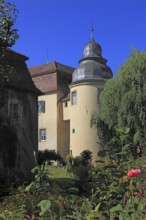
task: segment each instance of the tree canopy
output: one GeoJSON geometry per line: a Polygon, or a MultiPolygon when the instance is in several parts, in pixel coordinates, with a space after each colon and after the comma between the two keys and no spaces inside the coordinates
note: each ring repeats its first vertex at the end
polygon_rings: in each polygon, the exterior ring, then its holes
{"type": "Polygon", "coordinates": [[[130,128],[130,133],[132,142],[136,144],[144,145],[146,136],[146,52],[141,52],[135,49],[134,49],[126,61],[124,65],[122,65],[120,69],[116,78],[111,79],[106,82],[105,86],[100,98],[101,104],[101,110],[98,116],[97,125],[98,129],[102,127],[102,131],[99,132],[104,136],[106,131],[110,134],[109,130],[113,130],[117,127],[125,128],[126,127],[130,128]]]}
{"type": "Polygon", "coordinates": [[[6,49],[9,47],[13,46],[18,38],[18,33],[17,29],[14,28],[14,25],[16,21],[18,11],[17,10],[15,5],[5,0],[0,0],[0,90],[5,84],[5,82],[7,82],[11,73],[13,73],[14,70],[13,69],[9,64],[6,55],[6,49]]]}
{"type": "Polygon", "coordinates": [[[18,38],[18,34],[17,32],[18,30],[14,28],[14,25],[16,21],[18,11],[17,10],[15,5],[5,0],[0,0],[0,46],[3,47],[10,47],[15,44],[15,43],[18,38]]]}

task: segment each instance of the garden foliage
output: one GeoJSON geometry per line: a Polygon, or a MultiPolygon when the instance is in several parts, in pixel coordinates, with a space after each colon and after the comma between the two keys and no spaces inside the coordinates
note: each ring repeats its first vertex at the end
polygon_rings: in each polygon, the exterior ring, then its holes
{"type": "MultiPolygon", "coordinates": [[[[126,157],[126,147],[123,145],[123,150],[118,149],[117,153],[106,150],[99,152],[100,160],[97,161],[97,167],[89,167],[89,164],[84,166],[85,170],[82,170],[84,174],[83,181],[80,175],[80,169],[83,164],[72,166],[72,169],[77,169],[72,171],[75,176],[72,180],[70,174],[68,179],[62,179],[58,180],[50,176],[49,168],[47,164],[44,172],[40,174],[40,170],[38,166],[31,171],[35,174],[35,179],[28,185],[23,185],[16,190],[12,190],[10,195],[5,198],[1,198],[0,217],[7,220],[16,219],[26,219],[25,216],[29,216],[30,219],[41,220],[49,219],[60,220],[64,220],[68,219],[75,220],[93,220],[97,219],[102,220],[144,220],[146,213],[146,175],[145,158],[139,158],[133,161],[132,157],[126,157]],[[88,188],[83,188],[85,184],[88,188]],[[88,180],[89,185],[86,184],[88,180]]],[[[122,137],[121,142],[123,143],[123,135],[124,131],[122,131],[122,137]]],[[[124,137],[126,139],[129,133],[126,133],[124,137]]]]}
{"type": "Polygon", "coordinates": [[[117,77],[111,79],[106,82],[105,86],[100,98],[101,106],[101,110],[96,119],[95,115],[93,122],[97,122],[98,133],[101,138],[103,142],[104,147],[114,134],[115,127],[123,127],[121,128],[128,127],[130,130],[130,136],[132,144],[131,147],[134,151],[134,147],[138,145],[142,148],[143,154],[145,150],[146,128],[146,104],[145,106],[146,100],[146,53],[138,51],[139,50],[134,49],[126,61],[124,65],[119,69],[117,77]]]}

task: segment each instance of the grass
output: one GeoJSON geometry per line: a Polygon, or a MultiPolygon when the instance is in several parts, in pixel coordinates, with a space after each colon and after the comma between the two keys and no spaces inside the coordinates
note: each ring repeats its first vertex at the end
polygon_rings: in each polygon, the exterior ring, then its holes
{"type": "Polygon", "coordinates": [[[71,177],[71,175],[67,173],[67,172],[66,168],[62,167],[52,166],[46,166],[46,171],[47,169],[50,178],[61,179],[67,179],[65,178],[70,179],[71,177]]]}
{"type": "Polygon", "coordinates": [[[47,166],[46,166],[45,170],[48,174],[49,176],[49,180],[51,181],[49,181],[52,186],[51,190],[54,194],[58,193],[56,194],[61,194],[63,192],[67,192],[68,189],[75,186],[75,181],[72,175],[68,173],[67,172],[67,171],[65,167],[53,166],[54,165],[50,166],[49,165],[47,166]]]}

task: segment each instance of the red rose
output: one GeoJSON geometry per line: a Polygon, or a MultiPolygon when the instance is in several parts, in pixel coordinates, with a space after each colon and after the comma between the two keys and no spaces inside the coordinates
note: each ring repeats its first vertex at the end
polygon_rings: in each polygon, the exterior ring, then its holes
{"type": "Polygon", "coordinates": [[[134,169],[128,172],[127,175],[128,177],[132,177],[137,176],[141,173],[141,170],[137,168],[138,169],[134,169]]]}

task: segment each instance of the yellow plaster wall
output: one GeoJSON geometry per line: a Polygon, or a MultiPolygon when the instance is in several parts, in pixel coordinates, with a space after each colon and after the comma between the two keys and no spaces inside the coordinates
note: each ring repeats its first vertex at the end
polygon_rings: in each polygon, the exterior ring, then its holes
{"type": "Polygon", "coordinates": [[[49,150],[52,149],[57,150],[57,93],[51,93],[39,97],[39,101],[45,101],[45,113],[39,113],[38,119],[39,117],[39,128],[38,132],[39,132],[38,136],[40,137],[40,133],[40,129],[46,129],[47,136],[46,137],[46,141],[41,141],[40,143],[40,138],[39,139],[39,148],[40,150],[49,149],[49,150]]]}
{"type": "Polygon", "coordinates": [[[63,102],[63,120],[70,120],[70,101],[67,101],[67,107],[65,107],[65,102],[63,102]]]}
{"type": "Polygon", "coordinates": [[[76,84],[72,84],[70,88],[70,94],[74,91],[78,92],[77,93],[77,102],[75,106],[71,104],[70,109],[70,149],[72,152],[73,156],[78,156],[83,150],[87,150],[87,149],[93,152],[93,160],[94,162],[97,158],[97,153],[99,149],[99,147],[97,143],[98,139],[97,134],[97,130],[93,128],[92,129],[90,125],[91,121],[91,117],[93,112],[98,110],[98,88],[103,88],[103,82],[98,83],[93,81],[94,82],[84,82],[76,84]],[[75,129],[75,133],[73,133],[73,129],[75,129]]]}
{"type": "Polygon", "coordinates": [[[58,91],[58,102],[57,106],[58,104],[57,110],[58,108],[57,113],[58,111],[57,118],[57,143],[58,151],[62,157],[66,158],[66,156],[69,152],[70,144],[70,122],[69,120],[65,120],[64,122],[63,117],[64,113],[63,109],[64,111],[63,105],[64,103],[60,101],[61,99],[64,95],[64,93],[60,91],[58,91]]]}

